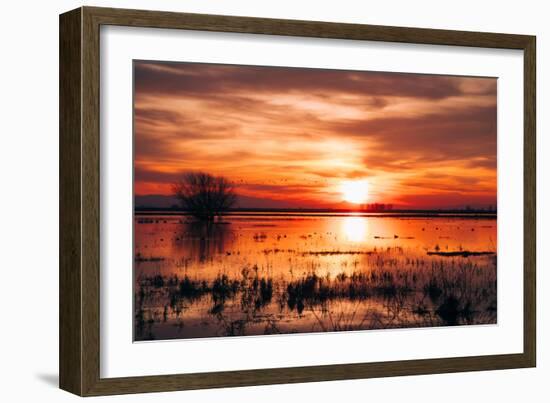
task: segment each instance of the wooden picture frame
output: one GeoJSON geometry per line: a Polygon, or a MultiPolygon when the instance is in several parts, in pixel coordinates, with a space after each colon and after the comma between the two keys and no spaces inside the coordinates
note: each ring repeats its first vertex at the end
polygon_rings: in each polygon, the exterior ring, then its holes
{"type": "Polygon", "coordinates": [[[226,387],[335,380],[532,367],[536,366],[536,289],[535,284],[536,262],[536,219],[535,215],[536,175],[535,171],[536,51],[534,36],[365,25],[162,12],[83,7],[60,15],[60,346],[60,388],[84,396],[226,387]],[[518,49],[524,52],[524,241],[524,302],[523,353],[498,355],[300,367],[116,378],[100,378],[100,281],[99,276],[100,214],[99,79],[100,29],[101,25],[111,25],[311,37],[507,49],[518,49]]]}

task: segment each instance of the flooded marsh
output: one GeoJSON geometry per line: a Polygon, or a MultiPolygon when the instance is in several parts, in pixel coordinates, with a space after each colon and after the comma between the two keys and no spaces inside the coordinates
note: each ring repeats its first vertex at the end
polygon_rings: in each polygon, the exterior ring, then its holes
{"type": "Polygon", "coordinates": [[[483,324],[495,324],[497,319],[496,258],[496,219],[492,216],[413,216],[394,214],[365,215],[355,214],[244,214],[235,213],[224,216],[220,222],[202,222],[185,215],[136,215],[134,221],[134,339],[141,340],[253,335],[483,324]]]}

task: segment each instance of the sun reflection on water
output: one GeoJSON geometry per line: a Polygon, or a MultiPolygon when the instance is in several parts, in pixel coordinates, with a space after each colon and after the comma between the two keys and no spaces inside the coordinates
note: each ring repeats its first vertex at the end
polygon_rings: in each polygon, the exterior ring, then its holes
{"type": "Polygon", "coordinates": [[[361,242],[365,241],[368,233],[368,224],[366,218],[355,216],[350,217],[346,217],[343,221],[342,229],[344,234],[348,241],[355,242],[361,242]]]}

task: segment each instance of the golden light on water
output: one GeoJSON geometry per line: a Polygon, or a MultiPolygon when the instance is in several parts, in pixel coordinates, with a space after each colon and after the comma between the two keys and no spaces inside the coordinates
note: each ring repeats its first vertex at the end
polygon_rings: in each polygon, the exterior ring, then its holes
{"type": "Polygon", "coordinates": [[[360,204],[364,203],[368,200],[369,194],[369,184],[367,180],[352,180],[350,181],[346,181],[341,183],[341,191],[343,200],[352,203],[356,204],[360,204]]]}
{"type": "Polygon", "coordinates": [[[348,241],[355,242],[363,242],[366,238],[368,234],[368,225],[367,220],[363,217],[354,216],[350,216],[343,219],[343,232],[346,237],[348,241]]]}

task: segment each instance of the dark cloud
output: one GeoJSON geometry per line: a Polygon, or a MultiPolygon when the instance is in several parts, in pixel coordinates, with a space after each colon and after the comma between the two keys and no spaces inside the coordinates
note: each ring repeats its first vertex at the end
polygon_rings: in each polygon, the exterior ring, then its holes
{"type": "Polygon", "coordinates": [[[375,142],[369,146],[371,151],[364,161],[368,167],[415,169],[419,163],[452,161],[470,159],[472,165],[490,167],[495,160],[496,150],[496,105],[488,107],[469,107],[464,109],[460,108],[410,117],[384,117],[368,120],[352,120],[345,122],[334,122],[331,129],[343,136],[350,136],[358,138],[369,138],[375,142]]]}
{"type": "Polygon", "coordinates": [[[186,123],[186,120],[182,114],[177,112],[161,109],[146,108],[142,108],[136,107],[134,111],[135,120],[136,124],[155,125],[155,126],[160,123],[164,124],[177,125],[182,125],[186,123]]]}
{"type": "Polygon", "coordinates": [[[466,89],[461,87],[462,77],[397,73],[331,70],[323,69],[275,67],[260,66],[206,65],[198,63],[172,63],[136,62],[134,75],[136,92],[159,95],[194,96],[202,97],[225,93],[233,93],[241,91],[268,92],[305,92],[315,94],[343,93],[376,97],[369,107],[384,107],[387,103],[380,97],[392,96],[439,99],[471,93],[486,93],[494,90],[483,86],[466,89]]]}

